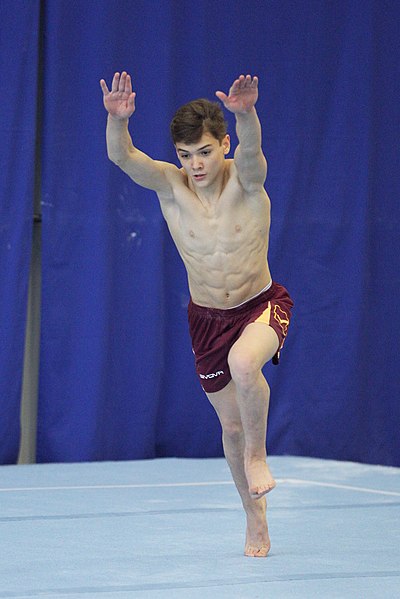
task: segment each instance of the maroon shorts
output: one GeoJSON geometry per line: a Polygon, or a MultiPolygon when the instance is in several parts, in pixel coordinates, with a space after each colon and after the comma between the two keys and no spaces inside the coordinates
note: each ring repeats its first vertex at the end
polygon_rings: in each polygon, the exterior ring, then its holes
{"type": "Polygon", "coordinates": [[[293,303],[286,289],[273,281],[271,288],[256,297],[235,308],[225,309],[210,308],[197,305],[190,300],[188,308],[189,332],[190,332],[197,373],[204,391],[208,393],[214,393],[224,388],[232,378],[228,364],[228,355],[231,348],[238,339],[247,325],[256,321],[264,323],[272,327],[279,337],[279,349],[271,361],[275,364],[279,364],[279,354],[287,334],[293,303]]]}

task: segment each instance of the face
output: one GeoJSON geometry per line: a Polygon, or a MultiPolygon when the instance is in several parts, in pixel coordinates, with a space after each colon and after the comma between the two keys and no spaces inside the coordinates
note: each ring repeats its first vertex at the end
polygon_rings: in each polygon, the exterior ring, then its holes
{"type": "Polygon", "coordinates": [[[229,136],[227,134],[220,143],[214,136],[207,132],[203,134],[199,142],[192,144],[187,144],[184,142],[178,142],[175,147],[180,162],[190,180],[198,187],[207,187],[212,184],[223,170],[225,155],[229,152],[230,146],[229,136]]]}

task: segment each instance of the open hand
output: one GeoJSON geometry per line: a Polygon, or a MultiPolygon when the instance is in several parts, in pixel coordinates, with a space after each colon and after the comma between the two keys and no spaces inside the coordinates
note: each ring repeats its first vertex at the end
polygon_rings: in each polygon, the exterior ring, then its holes
{"type": "Polygon", "coordinates": [[[225,93],[218,91],[216,92],[216,96],[222,101],[226,109],[234,113],[245,113],[250,111],[254,106],[258,98],[258,77],[252,77],[249,75],[240,75],[240,77],[234,81],[229,91],[228,97],[225,93]]]}
{"type": "Polygon", "coordinates": [[[118,119],[126,119],[130,117],[135,110],[135,99],[136,93],[132,91],[131,76],[124,71],[121,75],[117,72],[113,78],[111,92],[108,88],[104,78],[99,82],[102,89],[104,106],[111,116],[118,119]]]}

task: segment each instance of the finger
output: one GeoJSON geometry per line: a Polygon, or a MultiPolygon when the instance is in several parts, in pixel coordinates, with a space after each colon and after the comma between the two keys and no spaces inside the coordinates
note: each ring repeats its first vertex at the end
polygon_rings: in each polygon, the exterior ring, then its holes
{"type": "Polygon", "coordinates": [[[221,101],[221,102],[225,103],[227,101],[228,97],[225,93],[220,91],[216,91],[215,94],[221,101]]]}
{"type": "Polygon", "coordinates": [[[132,92],[129,97],[128,100],[128,104],[132,110],[135,106],[135,101],[136,93],[134,92],[132,92]]]}
{"type": "Polygon", "coordinates": [[[245,80],[245,87],[251,87],[252,83],[252,76],[249,74],[247,74],[245,80]]]}
{"type": "Polygon", "coordinates": [[[121,92],[125,92],[126,91],[125,89],[127,77],[127,72],[125,71],[123,71],[120,78],[118,90],[121,92]]]}
{"type": "Polygon", "coordinates": [[[106,83],[104,79],[101,79],[100,81],[100,85],[104,95],[106,95],[110,93],[106,83]]]}
{"type": "Polygon", "coordinates": [[[240,75],[234,82],[231,87],[230,92],[237,93],[243,87],[243,83],[245,79],[243,75],[240,75]]]}
{"type": "Polygon", "coordinates": [[[126,80],[125,89],[126,92],[130,94],[132,93],[132,88],[131,77],[128,73],[126,80]]]}
{"type": "Polygon", "coordinates": [[[258,86],[258,77],[256,76],[254,76],[252,82],[252,87],[257,88],[258,86]]]}
{"type": "Polygon", "coordinates": [[[120,75],[117,71],[114,75],[112,83],[112,87],[111,91],[113,92],[118,91],[119,82],[120,78],[120,75]]]}

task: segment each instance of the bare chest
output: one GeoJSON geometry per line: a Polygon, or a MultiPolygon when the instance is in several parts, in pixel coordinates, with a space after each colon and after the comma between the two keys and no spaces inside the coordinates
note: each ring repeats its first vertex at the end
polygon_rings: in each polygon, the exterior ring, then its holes
{"type": "Polygon", "coordinates": [[[188,205],[181,205],[173,219],[167,220],[171,234],[179,251],[186,256],[232,256],[246,248],[250,248],[255,245],[261,246],[265,244],[268,236],[269,228],[269,206],[267,198],[261,198],[257,201],[243,197],[232,197],[222,196],[215,205],[205,205],[196,200],[188,205]]]}

